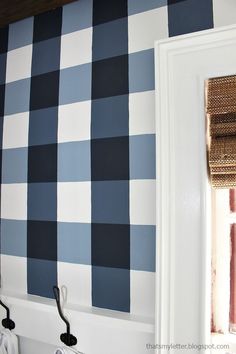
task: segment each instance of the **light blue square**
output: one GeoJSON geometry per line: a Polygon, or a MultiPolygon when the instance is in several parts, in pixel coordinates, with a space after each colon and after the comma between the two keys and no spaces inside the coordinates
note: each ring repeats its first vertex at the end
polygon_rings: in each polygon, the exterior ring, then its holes
{"type": "Polygon", "coordinates": [[[62,262],[66,262],[70,263],[91,265],[91,224],[80,223],[76,223],[58,222],[58,260],[62,262]]]}
{"type": "Polygon", "coordinates": [[[155,78],[154,71],[154,49],[145,50],[130,54],[129,55],[129,91],[130,93],[146,91],[155,89],[155,85],[154,78],[155,78]]]}
{"type": "Polygon", "coordinates": [[[35,110],[30,112],[29,125],[29,146],[49,144],[57,143],[57,137],[58,115],[58,107],[45,108],[47,109],[35,110]]]}
{"type": "Polygon", "coordinates": [[[85,64],[77,66],[64,69],[60,71],[60,88],[59,99],[60,105],[83,101],[91,99],[91,83],[92,75],[91,71],[92,67],[91,63],[87,63],[89,64],[85,64]]]}
{"type": "Polygon", "coordinates": [[[57,284],[57,262],[53,261],[38,259],[31,258],[27,257],[27,281],[28,293],[34,295],[50,298],[54,298],[53,291],[53,286],[57,284]]]}
{"type": "Polygon", "coordinates": [[[63,11],[62,30],[62,34],[66,34],[69,33],[90,27],[92,26],[92,20],[93,4],[92,0],[80,0],[64,6],[63,7],[63,11]]]}
{"type": "Polygon", "coordinates": [[[90,141],[81,141],[77,142],[60,143],[58,146],[58,181],[61,182],[84,181],[90,181],[91,179],[90,145],[90,141]]]}
{"type": "Polygon", "coordinates": [[[156,231],[155,226],[145,225],[131,225],[130,234],[130,252],[131,269],[133,270],[144,271],[155,272],[155,259],[156,241],[156,237],[155,233],[156,231]]]}
{"type": "Polygon", "coordinates": [[[92,305],[97,307],[126,312],[130,312],[130,270],[126,269],[112,268],[93,266],[92,269],[92,305]]]}
{"type": "Polygon", "coordinates": [[[129,224],[129,181],[101,181],[97,182],[92,182],[92,221],[95,223],[101,223],[124,224],[129,224]]]}
{"type": "Polygon", "coordinates": [[[13,183],[26,183],[27,181],[27,173],[28,153],[28,149],[26,148],[16,148],[12,149],[4,149],[2,153],[2,182],[6,184],[13,183]]]}
{"type": "Polygon", "coordinates": [[[92,103],[92,111],[91,118],[92,116],[91,128],[91,132],[92,138],[100,138],[122,136],[129,136],[129,110],[128,95],[122,95],[120,96],[110,97],[101,99],[93,100],[92,103]]]}
{"type": "Polygon", "coordinates": [[[100,60],[106,58],[122,55],[128,53],[128,17],[117,20],[108,22],[108,23],[98,25],[93,27],[93,61],[100,60]]]}
{"type": "Polygon", "coordinates": [[[167,6],[167,0],[128,0],[128,14],[129,16],[135,14],[151,10],[152,9],[158,8],[160,7],[167,6]]]}
{"type": "Polygon", "coordinates": [[[155,179],[156,174],[155,155],[155,134],[147,134],[145,135],[137,135],[129,137],[130,157],[130,179],[155,179]]]}
{"type": "Polygon", "coordinates": [[[21,47],[31,44],[32,44],[33,36],[33,21],[34,19],[35,18],[31,17],[14,23],[9,25],[9,35],[8,46],[8,50],[12,50],[21,47]]]}
{"type": "Polygon", "coordinates": [[[0,55],[0,85],[5,84],[6,78],[6,70],[7,54],[5,53],[1,54],[0,55]]]}
{"type": "Polygon", "coordinates": [[[19,220],[15,220],[1,219],[1,253],[6,255],[22,257],[26,257],[27,255],[27,222],[25,221],[19,220]]]}
{"type": "Polygon", "coordinates": [[[25,112],[29,111],[30,91],[30,78],[29,78],[17,81],[6,84],[5,95],[5,115],[16,114],[16,113],[25,112]]]}
{"type": "Polygon", "coordinates": [[[57,183],[28,183],[28,220],[57,221],[57,183]]]}
{"type": "Polygon", "coordinates": [[[61,40],[59,36],[55,38],[39,42],[34,44],[33,48],[32,63],[32,76],[50,72],[53,71],[59,70],[60,66],[60,50],[61,40]]]}

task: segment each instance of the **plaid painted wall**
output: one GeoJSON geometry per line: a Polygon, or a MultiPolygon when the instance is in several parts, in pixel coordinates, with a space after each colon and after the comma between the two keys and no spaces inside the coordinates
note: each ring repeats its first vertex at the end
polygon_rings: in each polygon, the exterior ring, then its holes
{"type": "Polygon", "coordinates": [[[20,21],[0,30],[0,72],[1,214],[1,269],[2,287],[7,290],[52,298],[52,285],[67,285],[69,302],[129,312],[142,315],[154,315],[155,243],[155,131],[154,94],[154,40],[228,24],[236,23],[236,5],[234,0],[112,0],[79,0],[54,11],[20,21]]]}

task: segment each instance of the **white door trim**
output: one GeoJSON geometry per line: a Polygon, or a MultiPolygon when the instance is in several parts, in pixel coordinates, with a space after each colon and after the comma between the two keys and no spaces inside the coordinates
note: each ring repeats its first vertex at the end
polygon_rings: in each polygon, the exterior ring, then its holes
{"type": "MultiPolygon", "coordinates": [[[[157,244],[156,253],[157,257],[156,296],[156,352],[160,354],[168,353],[167,348],[159,348],[158,345],[165,345],[191,343],[196,344],[210,344],[210,247],[209,188],[207,178],[207,170],[205,146],[204,85],[204,80],[209,77],[236,74],[236,30],[236,26],[228,26],[217,29],[209,30],[155,42],[156,94],[157,187],[157,244]],[[226,54],[212,61],[217,50],[226,54]],[[193,62],[189,65],[188,58],[193,58],[193,62]]],[[[176,349],[172,353],[185,353],[189,351],[176,349]]],[[[208,352],[203,348],[202,353],[208,352]]]]}

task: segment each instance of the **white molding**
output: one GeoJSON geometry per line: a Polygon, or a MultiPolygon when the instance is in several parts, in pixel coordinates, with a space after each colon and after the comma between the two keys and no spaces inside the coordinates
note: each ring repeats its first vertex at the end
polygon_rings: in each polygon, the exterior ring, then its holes
{"type": "MultiPolygon", "coordinates": [[[[205,143],[204,96],[204,79],[214,76],[229,75],[236,72],[235,56],[236,58],[236,27],[235,25],[157,41],[155,45],[156,114],[157,158],[157,244],[156,252],[157,256],[156,295],[156,344],[174,344],[183,343],[183,339],[196,344],[206,344],[210,342],[210,226],[209,189],[207,178],[205,143]],[[182,59],[187,60],[188,55],[193,59],[193,69],[189,67],[185,69],[181,63],[182,59]],[[217,50],[221,51],[222,58],[215,57],[210,66],[210,59],[217,50]],[[233,58],[223,54],[226,49],[232,49],[233,58]],[[193,104],[193,114],[186,114],[189,110],[186,103],[193,104]],[[180,76],[182,72],[183,82],[188,83],[190,87],[184,88],[180,76]],[[185,102],[183,101],[184,89],[185,93],[185,102]],[[188,78],[191,73],[192,81],[188,78]]],[[[156,352],[162,354],[169,352],[163,348],[156,352]]],[[[186,351],[177,350],[171,352],[179,354],[186,351]]]]}

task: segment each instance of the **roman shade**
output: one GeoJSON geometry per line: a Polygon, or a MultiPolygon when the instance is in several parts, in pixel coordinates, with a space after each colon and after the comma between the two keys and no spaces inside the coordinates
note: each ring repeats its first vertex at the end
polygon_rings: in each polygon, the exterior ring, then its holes
{"type": "Polygon", "coordinates": [[[207,120],[208,156],[210,177],[211,183],[213,188],[229,188],[236,187],[236,75],[232,76],[208,79],[206,83],[206,106],[207,120]]]}

